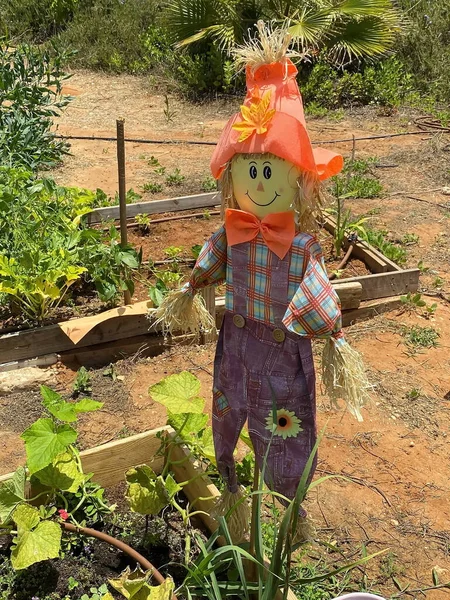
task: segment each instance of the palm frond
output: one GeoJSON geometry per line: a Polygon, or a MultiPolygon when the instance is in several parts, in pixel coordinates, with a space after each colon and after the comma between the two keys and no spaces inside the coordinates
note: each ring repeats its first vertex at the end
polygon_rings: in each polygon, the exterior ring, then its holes
{"type": "Polygon", "coordinates": [[[393,11],[393,5],[391,0],[343,0],[339,3],[333,6],[333,10],[338,14],[356,17],[371,16],[376,16],[383,17],[385,13],[393,11]]]}
{"type": "Polygon", "coordinates": [[[330,58],[335,62],[342,65],[346,62],[356,58],[368,57],[369,58],[382,55],[388,52],[392,47],[396,38],[396,30],[386,25],[383,20],[377,17],[369,17],[359,20],[351,20],[336,29],[333,35],[325,41],[326,46],[329,50],[330,58]]]}
{"type": "Polygon", "coordinates": [[[292,42],[304,50],[308,47],[317,47],[327,35],[333,21],[333,15],[328,9],[316,10],[309,8],[305,8],[296,16],[291,19],[292,25],[287,29],[292,38],[292,42]]]}
{"type": "Polygon", "coordinates": [[[208,0],[173,0],[168,4],[167,11],[168,32],[172,32],[173,36],[178,42],[189,39],[215,23],[215,18],[214,3],[208,0]]]}

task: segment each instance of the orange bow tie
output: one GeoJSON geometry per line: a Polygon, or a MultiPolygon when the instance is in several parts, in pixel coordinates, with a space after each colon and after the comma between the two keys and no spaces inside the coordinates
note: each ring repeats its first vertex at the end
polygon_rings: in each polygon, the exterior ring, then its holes
{"type": "Polygon", "coordinates": [[[231,209],[227,209],[225,217],[225,225],[228,244],[232,246],[241,243],[249,241],[253,239],[260,233],[269,249],[273,252],[281,259],[285,257],[290,248],[295,235],[295,224],[293,211],[275,213],[268,215],[261,220],[250,213],[241,210],[231,209]]]}

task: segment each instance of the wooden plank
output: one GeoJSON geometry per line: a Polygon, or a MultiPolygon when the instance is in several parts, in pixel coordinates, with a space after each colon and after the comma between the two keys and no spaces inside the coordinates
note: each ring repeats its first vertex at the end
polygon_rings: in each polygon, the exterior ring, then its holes
{"type": "Polygon", "coordinates": [[[361,303],[359,309],[344,311],[342,313],[342,321],[343,327],[347,327],[357,322],[369,319],[389,311],[394,310],[402,306],[402,303],[399,296],[394,296],[394,297],[372,300],[361,303]]]}
{"type": "Polygon", "coordinates": [[[199,516],[206,527],[212,534],[218,528],[218,524],[209,514],[220,492],[210,479],[204,472],[200,464],[196,463],[190,455],[187,455],[183,448],[178,445],[171,446],[171,461],[176,461],[171,465],[171,469],[174,473],[175,477],[178,482],[182,482],[189,481],[190,483],[183,487],[183,491],[191,504],[191,509],[200,510],[206,513],[199,516]]]}
{"type": "MultiPolygon", "coordinates": [[[[116,440],[81,452],[80,455],[84,473],[95,473],[92,480],[104,487],[112,486],[123,481],[125,473],[131,467],[142,464],[151,464],[152,469],[158,473],[162,470],[164,462],[163,457],[153,458],[162,443],[156,436],[161,432],[165,431],[169,432],[174,431],[169,426],[165,426],[128,437],[120,440],[116,440]]],[[[14,474],[10,473],[0,477],[0,483],[9,479],[14,474]]]]}
{"type": "Polygon", "coordinates": [[[54,353],[37,357],[37,358],[10,362],[6,363],[0,364],[0,373],[24,368],[35,367],[46,367],[51,366],[58,363],[59,359],[59,354],[54,353]]]}
{"type": "MultiPolygon", "coordinates": [[[[138,214],[157,214],[216,206],[221,204],[221,198],[218,191],[189,196],[178,197],[169,199],[132,203],[127,205],[126,210],[127,218],[135,217],[138,214]]],[[[89,224],[93,224],[112,219],[117,220],[119,217],[119,205],[98,208],[88,215],[87,220],[89,224]]]]}
{"type": "Polygon", "coordinates": [[[371,300],[399,295],[417,291],[419,284],[420,269],[407,269],[399,271],[391,271],[370,275],[354,277],[340,280],[340,283],[353,282],[359,282],[362,286],[362,291],[361,300],[371,300]]]}
{"type": "Polygon", "coordinates": [[[59,359],[63,364],[77,369],[81,366],[90,367],[97,367],[106,365],[129,356],[136,355],[140,357],[144,357],[157,356],[172,347],[177,347],[181,345],[192,344],[195,338],[195,335],[173,336],[165,340],[163,336],[159,334],[147,334],[107,343],[84,348],[77,348],[60,354],[59,359]]]}
{"type": "Polygon", "coordinates": [[[341,310],[357,308],[360,304],[362,293],[362,286],[359,282],[355,281],[348,281],[344,282],[340,281],[339,282],[333,283],[333,287],[339,297],[341,304],[341,310]]]}

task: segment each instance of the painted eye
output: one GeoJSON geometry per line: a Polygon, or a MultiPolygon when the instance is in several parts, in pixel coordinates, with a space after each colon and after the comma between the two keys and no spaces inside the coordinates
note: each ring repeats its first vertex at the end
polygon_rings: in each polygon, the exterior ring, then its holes
{"type": "Polygon", "coordinates": [[[257,175],[257,170],[256,166],[252,165],[253,166],[250,166],[249,172],[250,176],[252,179],[256,179],[257,175]]]}
{"type": "Polygon", "coordinates": [[[264,178],[269,179],[271,178],[271,173],[272,175],[271,168],[269,166],[265,166],[263,170],[263,172],[264,178]]]}

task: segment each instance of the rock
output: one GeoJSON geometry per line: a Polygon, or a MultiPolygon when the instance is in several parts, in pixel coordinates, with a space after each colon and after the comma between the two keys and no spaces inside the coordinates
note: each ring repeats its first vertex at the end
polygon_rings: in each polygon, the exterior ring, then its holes
{"type": "Polygon", "coordinates": [[[37,367],[25,367],[27,368],[18,369],[6,372],[0,373],[0,395],[5,395],[17,390],[24,390],[32,388],[39,384],[45,384],[50,382],[55,379],[55,373],[54,369],[44,369],[37,367]]]}
{"type": "Polygon", "coordinates": [[[415,445],[415,444],[412,440],[409,445],[410,447],[414,447],[415,445]]]}

